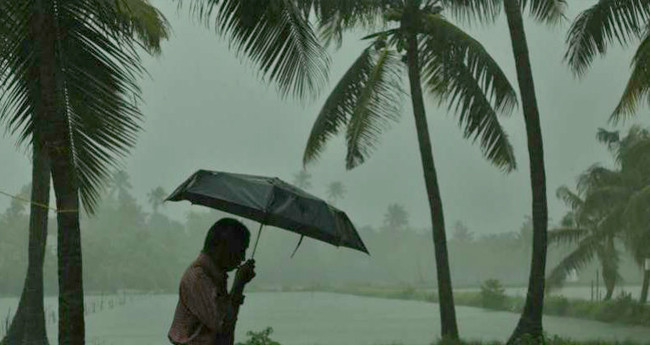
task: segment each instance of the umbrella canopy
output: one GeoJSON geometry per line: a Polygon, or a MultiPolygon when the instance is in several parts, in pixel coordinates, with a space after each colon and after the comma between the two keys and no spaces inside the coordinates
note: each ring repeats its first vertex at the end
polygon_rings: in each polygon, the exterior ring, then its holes
{"type": "Polygon", "coordinates": [[[183,182],[165,201],[178,201],[185,200],[253,220],[262,224],[280,228],[336,246],[341,246],[369,253],[351,221],[344,212],[330,205],[323,200],[277,178],[215,171],[199,170],[183,182]]]}

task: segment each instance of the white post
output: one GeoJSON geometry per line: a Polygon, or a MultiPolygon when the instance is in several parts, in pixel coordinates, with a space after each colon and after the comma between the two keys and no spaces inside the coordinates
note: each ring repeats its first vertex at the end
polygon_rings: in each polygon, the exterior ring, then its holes
{"type": "Polygon", "coordinates": [[[650,258],[645,258],[644,266],[645,270],[646,271],[650,271],[650,258]]]}

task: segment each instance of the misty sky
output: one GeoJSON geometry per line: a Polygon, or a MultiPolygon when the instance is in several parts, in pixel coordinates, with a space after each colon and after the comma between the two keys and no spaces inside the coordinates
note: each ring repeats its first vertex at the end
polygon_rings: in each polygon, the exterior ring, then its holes
{"type": "MultiPolygon", "coordinates": [[[[144,202],[149,189],[161,186],[170,192],[198,168],[277,176],[290,182],[301,167],[303,149],[314,120],[327,94],[345,70],[366,45],[355,36],[349,36],[340,51],[333,50],[330,83],[316,102],[303,106],[297,101],[279,99],[273,86],[262,84],[250,63],[240,61],[213,32],[190,20],[186,8],[178,12],[172,1],[152,0],[170,20],[174,31],[172,39],[164,44],[162,58],[145,58],[150,77],[142,82],[146,121],[137,146],[125,163],[137,198],[144,202]]],[[[604,60],[597,60],[587,77],[577,81],[561,61],[565,50],[564,40],[569,23],[553,29],[527,20],[526,26],[541,116],[547,172],[550,216],[555,221],[561,217],[565,207],[555,198],[555,189],[564,183],[573,187],[576,175],[595,162],[611,163],[606,149],[595,141],[597,127],[607,127],[606,122],[622,91],[629,75],[629,62],[634,50],[612,49],[604,60]]],[[[462,219],[472,231],[481,234],[517,230],[531,208],[525,129],[520,106],[510,118],[501,118],[514,146],[520,169],[506,176],[484,160],[478,147],[463,139],[455,117],[429,100],[427,111],[447,225],[462,219]]],[[[342,136],[331,142],[319,162],[311,166],[313,193],[325,197],[326,184],[334,181],[344,182],[348,195],[337,205],[348,212],[356,226],[381,225],[385,210],[390,203],[402,203],[410,214],[411,226],[430,227],[430,218],[410,101],[405,97],[402,119],[383,135],[381,142],[374,154],[365,164],[351,171],[344,170],[345,145],[342,136]]],[[[0,137],[0,190],[13,193],[30,180],[30,162],[25,154],[16,150],[12,136],[0,137]]],[[[512,84],[517,87],[507,26],[503,14],[497,24],[488,28],[476,26],[468,30],[481,41],[506,72],[512,84]]],[[[184,203],[168,203],[163,211],[180,220],[191,206],[184,203]]],[[[568,14],[571,21],[577,12],[592,4],[594,0],[573,0],[568,14]]],[[[648,110],[644,108],[634,122],[648,124],[648,110]]],[[[0,208],[4,209],[10,200],[0,195],[0,208]]]]}

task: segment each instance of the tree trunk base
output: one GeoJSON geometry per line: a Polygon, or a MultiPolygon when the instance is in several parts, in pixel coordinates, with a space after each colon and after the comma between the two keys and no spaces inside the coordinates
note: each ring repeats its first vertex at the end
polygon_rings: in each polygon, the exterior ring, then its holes
{"type": "Polygon", "coordinates": [[[611,289],[613,290],[607,290],[607,292],[604,298],[604,301],[609,301],[611,300],[613,296],[613,291],[615,290],[611,289]]]}
{"type": "Polygon", "coordinates": [[[507,342],[507,345],[520,345],[524,344],[528,345],[535,344],[545,344],[543,329],[540,322],[536,322],[525,317],[521,317],[517,326],[513,333],[507,342]]]}
{"type": "MultiPolygon", "coordinates": [[[[25,281],[17,309],[6,335],[0,342],[0,345],[48,345],[44,307],[43,278],[43,265],[46,247],[48,216],[48,210],[32,203],[30,210],[28,264],[25,281]]],[[[32,183],[31,200],[41,204],[49,204],[50,182],[50,167],[49,158],[44,154],[40,145],[33,145],[32,183]]],[[[40,136],[36,130],[33,138],[38,144],[40,136]]]]}
{"type": "Polygon", "coordinates": [[[639,299],[639,303],[640,305],[644,305],[647,301],[648,295],[648,291],[650,287],[650,271],[645,271],[642,285],[641,294],[639,299]]]}
{"type": "Polygon", "coordinates": [[[27,324],[24,309],[19,307],[17,312],[5,337],[0,341],[0,345],[49,345],[45,327],[43,322],[42,327],[35,327],[27,324]]]}

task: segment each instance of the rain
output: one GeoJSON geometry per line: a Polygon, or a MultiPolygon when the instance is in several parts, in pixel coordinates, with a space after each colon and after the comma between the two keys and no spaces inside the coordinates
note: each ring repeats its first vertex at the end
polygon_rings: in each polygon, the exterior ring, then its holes
{"type": "Polygon", "coordinates": [[[245,0],[0,0],[0,35],[3,39],[0,110],[0,344],[204,344],[203,336],[210,344],[273,345],[516,344],[647,344],[650,340],[650,238],[649,223],[650,125],[648,114],[650,1],[642,0],[369,0],[359,1],[245,0]],[[206,239],[216,221],[232,219],[247,228],[245,255],[234,259],[236,243],[220,237],[208,251],[206,239]],[[228,281],[207,283],[216,300],[201,300],[191,273],[204,258],[228,281]],[[216,330],[189,305],[197,305],[225,325],[216,330]],[[198,323],[190,329],[179,321],[181,313],[198,323]],[[254,258],[254,274],[246,278],[246,270],[254,258]],[[235,260],[230,268],[219,255],[235,260]]]}

